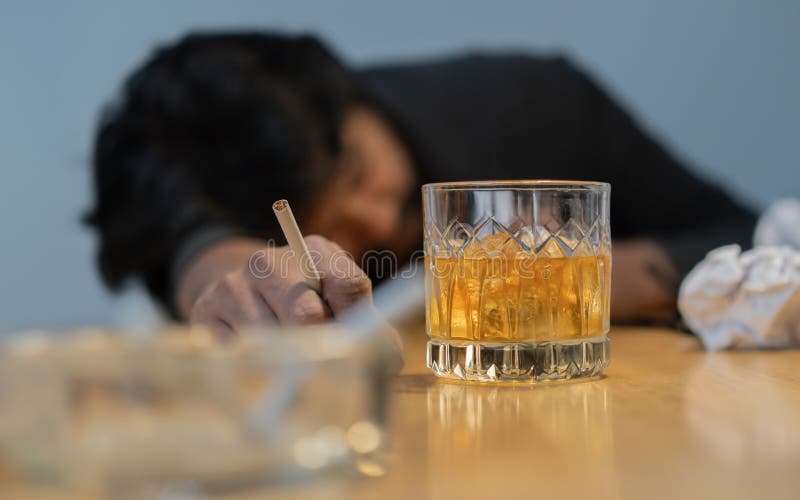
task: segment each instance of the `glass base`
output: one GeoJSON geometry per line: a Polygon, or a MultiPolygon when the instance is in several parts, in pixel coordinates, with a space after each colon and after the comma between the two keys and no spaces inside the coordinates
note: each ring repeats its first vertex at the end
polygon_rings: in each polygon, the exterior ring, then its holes
{"type": "Polygon", "coordinates": [[[610,359],[610,348],[608,336],[604,335],[590,338],[559,341],[501,343],[430,339],[427,348],[427,365],[437,377],[449,379],[477,382],[528,382],[553,381],[597,377],[608,366],[610,359]]]}

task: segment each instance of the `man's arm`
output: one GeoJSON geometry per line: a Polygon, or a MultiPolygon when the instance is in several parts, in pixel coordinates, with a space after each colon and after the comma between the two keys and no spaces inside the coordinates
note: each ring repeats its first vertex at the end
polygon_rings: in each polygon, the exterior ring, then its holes
{"type": "Polygon", "coordinates": [[[662,316],[664,311],[673,311],[678,284],[685,274],[712,249],[725,244],[737,243],[745,247],[750,246],[756,216],[718,187],[696,176],[655,141],[641,130],[631,117],[588,77],[566,64],[566,70],[578,87],[581,105],[578,145],[583,161],[588,165],[596,165],[600,177],[612,184],[612,229],[615,239],[612,286],[614,290],[614,316],[618,321],[662,316]]]}
{"type": "Polygon", "coordinates": [[[706,252],[723,244],[738,243],[744,247],[750,247],[756,216],[720,188],[691,173],[692,169],[678,161],[653,139],[643,132],[637,123],[595,83],[583,74],[571,68],[582,89],[582,124],[579,143],[585,162],[599,164],[599,170],[612,184],[612,220],[618,237],[645,236],[659,243],[666,251],[681,277],[703,258],[706,252]]]}

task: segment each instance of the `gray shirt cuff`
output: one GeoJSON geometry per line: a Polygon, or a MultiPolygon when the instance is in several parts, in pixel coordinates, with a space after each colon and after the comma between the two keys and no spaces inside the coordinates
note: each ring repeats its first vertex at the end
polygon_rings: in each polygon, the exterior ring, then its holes
{"type": "Polygon", "coordinates": [[[168,294],[169,305],[174,315],[178,318],[176,303],[176,297],[178,281],[183,273],[191,262],[203,251],[212,245],[220,241],[235,237],[242,236],[246,233],[240,229],[228,226],[208,226],[197,231],[184,240],[179,246],[172,260],[169,272],[168,294]]]}

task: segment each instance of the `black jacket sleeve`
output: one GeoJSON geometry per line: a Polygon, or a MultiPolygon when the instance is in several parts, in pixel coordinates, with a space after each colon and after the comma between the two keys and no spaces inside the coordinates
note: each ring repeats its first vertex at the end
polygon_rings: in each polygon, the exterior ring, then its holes
{"type": "Polygon", "coordinates": [[[601,88],[584,74],[569,67],[581,90],[581,123],[578,135],[578,146],[582,152],[582,161],[596,165],[612,185],[612,234],[616,237],[649,237],[660,243],[669,255],[682,278],[710,250],[722,245],[736,243],[746,248],[750,246],[756,219],[755,214],[735,200],[721,189],[698,177],[643,131],[626,112],[609,97],[601,88]]]}

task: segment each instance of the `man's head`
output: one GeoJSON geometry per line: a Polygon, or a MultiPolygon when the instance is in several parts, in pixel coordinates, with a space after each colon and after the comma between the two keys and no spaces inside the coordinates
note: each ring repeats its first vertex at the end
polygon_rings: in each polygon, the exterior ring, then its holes
{"type": "Polygon", "coordinates": [[[210,225],[231,226],[249,234],[267,237],[278,235],[269,206],[276,198],[288,198],[296,208],[302,224],[312,225],[305,231],[328,231],[361,236],[342,244],[355,253],[392,236],[402,198],[412,183],[409,163],[388,127],[367,105],[354,77],[322,44],[312,37],[257,34],[190,35],[175,44],[156,51],[153,57],[127,79],[120,97],[101,122],[95,146],[94,159],[97,204],[89,219],[101,234],[100,265],[107,283],[115,286],[132,274],[143,274],[151,288],[162,288],[164,262],[183,238],[198,228],[210,225]],[[396,152],[383,155],[386,144],[396,152]],[[380,130],[368,132],[376,122],[380,130]]]}

